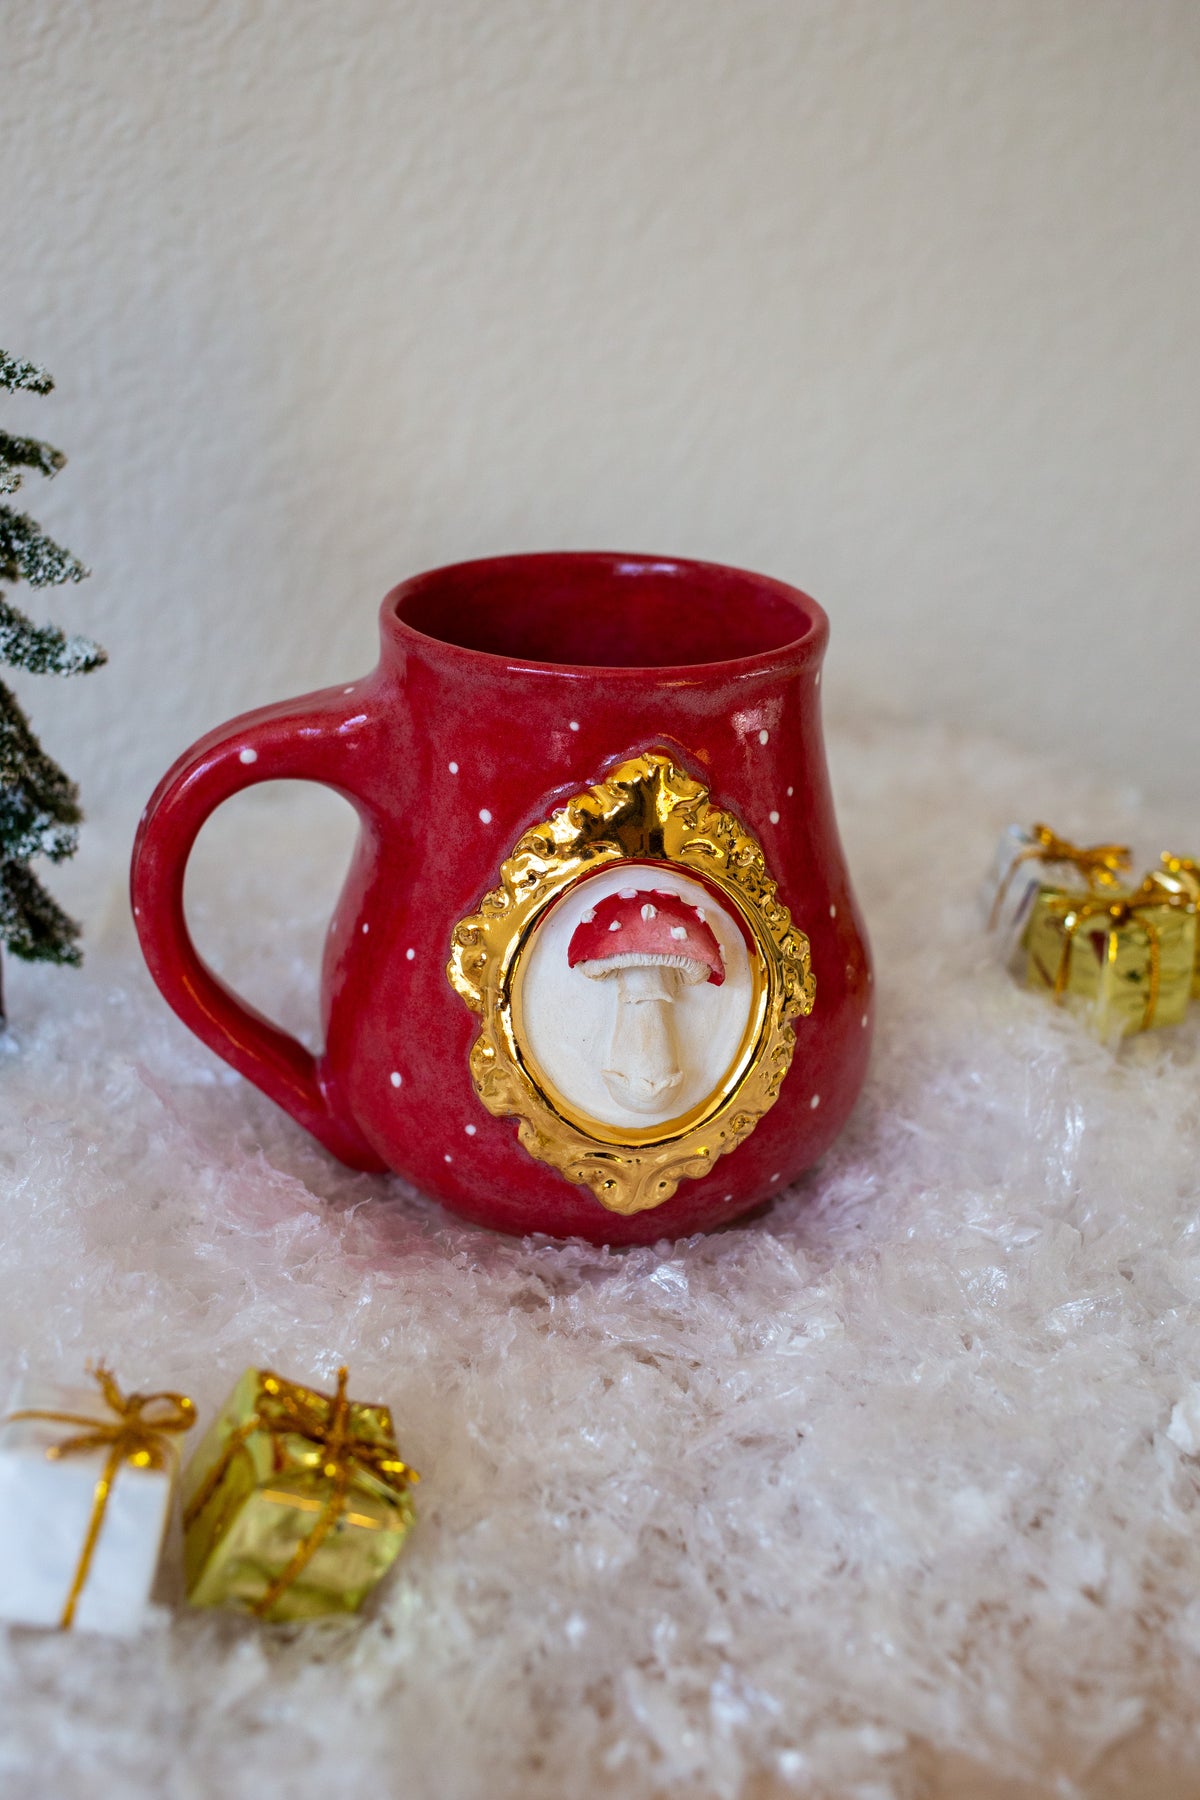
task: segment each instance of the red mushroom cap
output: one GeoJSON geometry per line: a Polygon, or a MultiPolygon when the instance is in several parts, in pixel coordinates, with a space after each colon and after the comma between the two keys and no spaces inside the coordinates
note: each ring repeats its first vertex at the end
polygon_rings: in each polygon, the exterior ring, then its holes
{"type": "Polygon", "coordinates": [[[706,980],[720,986],[725,977],[721,948],[701,909],[672,892],[643,890],[630,887],[608,895],[586,911],[571,938],[568,950],[568,966],[610,964],[627,967],[643,960],[680,968],[689,962],[708,969],[706,980]]]}

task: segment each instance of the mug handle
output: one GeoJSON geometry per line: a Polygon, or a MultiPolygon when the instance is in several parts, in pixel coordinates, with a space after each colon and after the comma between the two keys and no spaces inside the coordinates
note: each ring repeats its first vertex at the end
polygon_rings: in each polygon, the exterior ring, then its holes
{"type": "Polygon", "coordinates": [[[306,1047],[244,1002],[216,976],[197,952],[186,924],[183,897],[185,870],[198,832],[217,806],[237,792],[269,779],[300,779],[326,784],[349,801],[367,824],[372,816],[358,777],[371,734],[370,710],[343,689],[329,689],[244,714],[206,735],[179,758],[160,783],[142,816],[131,859],[131,897],[135,924],[149,971],[171,1008],[200,1039],[302,1125],[337,1158],[357,1169],[379,1172],[386,1168],[333,1090],[328,1074],[306,1047]]]}

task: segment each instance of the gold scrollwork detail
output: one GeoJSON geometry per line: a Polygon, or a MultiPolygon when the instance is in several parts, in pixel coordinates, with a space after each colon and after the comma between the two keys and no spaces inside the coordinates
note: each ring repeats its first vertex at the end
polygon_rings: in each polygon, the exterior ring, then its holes
{"type": "Polygon", "coordinates": [[[469,1064],[480,1100],[493,1115],[519,1118],[519,1141],[531,1155],[588,1188],[606,1209],[628,1216],[669,1201],[682,1179],[702,1176],[749,1135],[778,1097],[795,1049],[794,1018],[810,1015],[816,998],[808,941],[778,898],[761,846],[734,815],[713,805],[707,789],[657,750],[623,762],[594,787],[571,798],[546,821],[525,832],[500,868],[500,882],[454,930],[447,976],[458,995],[483,1021],[469,1064]],[[550,905],[580,878],[623,860],[674,865],[730,900],[755,947],[755,998],[743,1053],[721,1087],[685,1116],[651,1130],[588,1129],[545,1091],[522,1048],[517,976],[522,952],[550,905]]]}

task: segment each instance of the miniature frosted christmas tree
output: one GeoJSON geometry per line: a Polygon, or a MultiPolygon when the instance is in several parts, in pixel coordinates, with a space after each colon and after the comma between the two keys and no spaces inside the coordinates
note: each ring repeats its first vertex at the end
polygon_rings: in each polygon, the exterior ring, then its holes
{"type": "MultiPolygon", "coordinates": [[[[76,786],[42,749],[13,693],[0,681],[0,943],[21,958],[78,965],[80,927],[63,912],[28,865],[38,855],[57,862],[75,853],[81,816],[76,786]]],[[[37,625],[0,592],[0,663],[37,673],[84,674],[105,662],[105,652],[88,638],[67,635],[55,625],[37,625]]],[[[47,535],[31,517],[0,502],[0,582],[26,581],[33,588],[80,581],[89,572],[76,558],[47,535]]],[[[44,442],[0,430],[0,497],[16,492],[29,471],[53,478],[66,460],[62,453],[44,442]]],[[[0,351],[0,389],[47,394],[54,384],[44,370],[0,351]]],[[[0,1016],[3,1020],[3,993],[0,985],[0,1016]]]]}

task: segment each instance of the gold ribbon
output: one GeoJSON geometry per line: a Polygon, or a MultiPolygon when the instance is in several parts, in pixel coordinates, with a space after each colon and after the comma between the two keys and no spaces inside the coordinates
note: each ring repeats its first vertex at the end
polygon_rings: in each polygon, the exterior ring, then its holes
{"type": "Polygon", "coordinates": [[[1162,852],[1159,858],[1166,873],[1178,878],[1181,877],[1194,883],[1200,893],[1200,860],[1178,855],[1168,852],[1162,852]]]}
{"type": "Polygon", "coordinates": [[[1063,916],[1063,944],[1053,987],[1054,1002],[1060,1005],[1067,986],[1075,937],[1080,927],[1091,918],[1107,918],[1106,933],[1133,924],[1139,926],[1147,935],[1150,963],[1148,989],[1140,1030],[1149,1029],[1153,1022],[1159,998],[1161,961],[1161,935],[1158,925],[1141,914],[1156,909],[1195,911],[1196,903],[1190,896],[1155,888],[1148,879],[1134,896],[1110,900],[1100,896],[1090,897],[1070,906],[1063,916]]]}
{"type": "Polygon", "coordinates": [[[1131,867],[1131,851],[1128,846],[1113,844],[1078,846],[1059,836],[1046,824],[1038,823],[1032,827],[1033,842],[1014,855],[997,892],[988,922],[988,930],[994,929],[998,921],[1003,902],[1018,866],[1026,861],[1064,862],[1076,868],[1090,887],[1111,887],[1116,885],[1119,873],[1131,867]]]}
{"type": "Polygon", "coordinates": [[[239,1450],[257,1430],[266,1430],[280,1451],[279,1439],[295,1434],[323,1450],[321,1470],[331,1487],[317,1519],[284,1568],[250,1610],[264,1618],[304,1570],[345,1509],[350,1486],[361,1472],[372,1475],[398,1499],[421,1477],[399,1458],[394,1440],[379,1442],[355,1427],[347,1394],[348,1368],[343,1365],[338,1372],[336,1395],[328,1396],[305,1389],[267,1371],[261,1375],[254,1413],[232,1432],[218,1460],[183,1512],[184,1529],[191,1525],[218,1490],[239,1450]]]}
{"type": "Polygon", "coordinates": [[[96,1483],[85,1540],[59,1624],[62,1630],[69,1629],[88,1577],[115,1478],[124,1462],[138,1468],[160,1470],[168,1467],[171,1450],[167,1435],[186,1432],[195,1424],[196,1409],[190,1397],[171,1391],[123,1396],[111,1372],[103,1364],[90,1369],[114,1418],[109,1421],[67,1411],[27,1409],[7,1413],[1,1423],[29,1420],[56,1422],[86,1428],[46,1450],[46,1458],[53,1461],[106,1448],[105,1465],[96,1483]]]}

